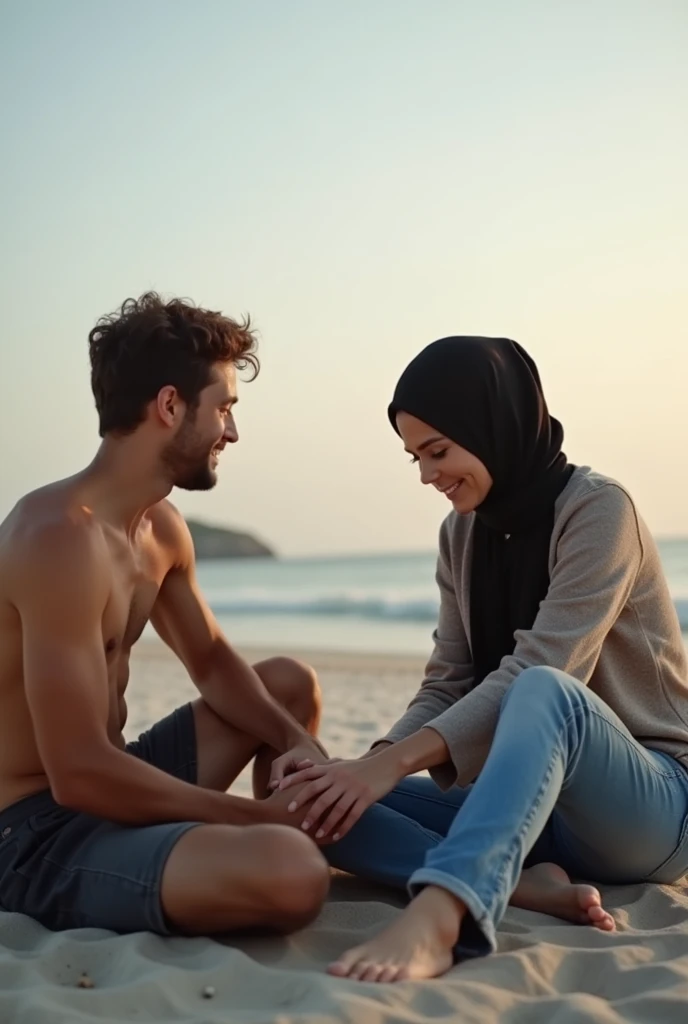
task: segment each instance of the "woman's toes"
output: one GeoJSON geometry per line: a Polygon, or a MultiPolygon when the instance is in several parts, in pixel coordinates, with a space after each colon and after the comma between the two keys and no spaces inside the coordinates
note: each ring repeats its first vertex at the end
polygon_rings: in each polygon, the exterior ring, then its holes
{"type": "Polygon", "coordinates": [[[594,907],[601,907],[601,897],[598,890],[588,885],[579,887],[579,902],[582,908],[587,910],[594,907]]]}
{"type": "Polygon", "coordinates": [[[383,966],[379,964],[365,963],[361,965],[363,969],[361,974],[358,976],[358,980],[365,982],[377,982],[383,970],[383,966]]]}
{"type": "Polygon", "coordinates": [[[356,963],[357,959],[357,950],[351,950],[344,954],[336,961],[330,964],[327,969],[328,973],[340,977],[344,977],[349,975],[351,970],[356,963]]]}
{"type": "Polygon", "coordinates": [[[398,969],[396,965],[386,965],[383,969],[378,979],[379,983],[387,983],[395,981],[397,978],[397,973],[398,969]]]}
{"type": "Polygon", "coordinates": [[[376,965],[364,960],[362,960],[353,967],[349,973],[349,977],[355,980],[359,981],[374,980],[368,978],[368,975],[374,973],[376,969],[376,965]]]}
{"type": "Polygon", "coordinates": [[[365,962],[358,962],[351,967],[347,973],[348,977],[353,980],[360,981],[366,969],[369,965],[365,962]]]}
{"type": "Polygon", "coordinates": [[[603,930],[612,930],[616,927],[613,917],[599,905],[591,905],[588,910],[588,918],[590,923],[603,930]]]}

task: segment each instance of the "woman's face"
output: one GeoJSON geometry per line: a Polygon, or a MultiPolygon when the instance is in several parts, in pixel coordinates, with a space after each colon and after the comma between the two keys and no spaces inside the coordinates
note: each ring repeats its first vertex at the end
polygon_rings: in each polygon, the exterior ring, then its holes
{"type": "Polygon", "coordinates": [[[481,505],[492,487],[492,478],[486,467],[478,458],[425,423],[408,413],[401,411],[397,414],[396,423],[407,452],[413,456],[412,461],[419,463],[421,483],[432,485],[447,497],[457,513],[468,514],[481,505]]]}

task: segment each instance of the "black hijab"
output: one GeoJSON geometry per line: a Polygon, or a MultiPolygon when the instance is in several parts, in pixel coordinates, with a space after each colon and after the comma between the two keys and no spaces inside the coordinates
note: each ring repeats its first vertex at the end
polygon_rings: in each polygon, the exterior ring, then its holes
{"type": "Polygon", "coordinates": [[[537,368],[521,345],[503,338],[449,337],[430,344],[410,363],[399,380],[387,414],[396,432],[396,414],[402,410],[421,420],[480,459],[494,480],[489,494],[476,511],[472,550],[470,635],[475,684],[480,683],[515,647],[514,631],[531,628],[549,585],[548,553],[554,521],[554,503],[574,471],[561,450],[564,428],[548,412],[537,368]]]}

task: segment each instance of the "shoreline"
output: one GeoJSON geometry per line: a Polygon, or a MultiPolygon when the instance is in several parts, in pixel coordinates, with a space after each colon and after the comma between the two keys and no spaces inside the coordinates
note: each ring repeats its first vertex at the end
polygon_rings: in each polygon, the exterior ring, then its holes
{"type": "MultiPolygon", "coordinates": [[[[261,645],[234,643],[230,640],[231,646],[252,664],[269,658],[283,656],[306,662],[317,671],[340,670],[362,671],[378,669],[387,672],[393,671],[406,673],[411,672],[418,676],[418,686],[422,680],[428,657],[417,654],[406,653],[392,654],[377,652],[363,652],[313,648],[297,646],[292,649],[269,644],[261,645]]],[[[152,659],[167,659],[178,662],[176,655],[160,638],[147,636],[135,643],[131,653],[131,664],[152,659]]],[[[431,652],[431,643],[428,650],[428,656],[431,652]]]]}

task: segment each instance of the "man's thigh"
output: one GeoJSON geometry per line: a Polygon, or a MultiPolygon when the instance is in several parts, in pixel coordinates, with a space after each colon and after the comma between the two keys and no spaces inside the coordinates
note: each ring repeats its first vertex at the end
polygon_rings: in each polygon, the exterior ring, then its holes
{"type": "Polygon", "coordinates": [[[99,927],[121,932],[145,930],[167,935],[169,929],[162,910],[160,892],[163,870],[170,853],[180,838],[198,823],[190,822],[158,824],[142,827],[128,827],[62,808],[45,792],[25,803],[25,818],[17,821],[0,854],[0,902],[4,909],[26,914],[53,930],[82,927],[99,927]]]}
{"type": "MultiPolygon", "coordinates": [[[[265,796],[271,760],[280,752],[270,750],[251,732],[242,732],[215,713],[203,699],[198,699],[190,705],[193,712],[194,724],[196,775],[194,781],[204,788],[226,791],[249,762],[260,752],[257,778],[254,774],[254,790],[265,796]]],[[[288,657],[274,657],[254,664],[253,668],[272,698],[289,712],[304,729],[316,732],[318,723],[320,706],[319,689],[315,673],[306,665],[288,657]]],[[[231,689],[231,680],[226,681],[231,689]]]]}
{"type": "Polygon", "coordinates": [[[127,744],[126,751],[130,754],[177,778],[193,784],[197,784],[198,768],[198,751],[195,702],[181,706],[146,730],[135,740],[127,744]]]}
{"type": "Polygon", "coordinates": [[[222,720],[201,698],[177,709],[158,722],[127,746],[127,752],[171,775],[204,788],[225,791],[249,762],[259,747],[259,743],[252,737],[240,732],[222,720]]]}

